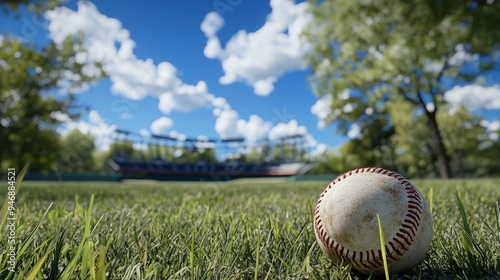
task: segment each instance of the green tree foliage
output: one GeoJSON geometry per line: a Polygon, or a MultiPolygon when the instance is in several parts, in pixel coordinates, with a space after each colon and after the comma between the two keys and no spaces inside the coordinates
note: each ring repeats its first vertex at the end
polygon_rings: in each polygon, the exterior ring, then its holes
{"type": "Polygon", "coordinates": [[[500,41],[499,25],[500,3],[496,1],[454,1],[448,0],[436,1],[373,0],[369,1],[334,0],[317,2],[313,1],[311,10],[314,16],[315,25],[305,31],[305,36],[313,46],[313,51],[309,58],[313,68],[315,89],[319,95],[332,95],[332,115],[327,119],[339,121],[341,128],[345,129],[349,124],[358,123],[369,129],[372,120],[378,120],[387,124],[382,127],[389,131],[391,126],[387,103],[395,96],[400,96],[411,106],[423,114],[426,125],[431,132],[431,141],[441,177],[447,178],[451,176],[450,158],[437,117],[439,110],[445,103],[443,93],[453,85],[472,82],[476,77],[492,69],[495,64],[492,54],[498,50],[500,41]],[[458,55],[465,55],[474,59],[474,61],[461,60],[458,55]],[[346,111],[347,103],[351,107],[346,111]]]}
{"type": "Polygon", "coordinates": [[[271,147],[269,143],[265,142],[260,145],[256,146],[253,146],[250,150],[245,156],[245,161],[253,163],[264,163],[271,160],[272,156],[271,155],[271,147]]]}
{"type": "Polygon", "coordinates": [[[57,172],[70,173],[68,172],[75,173],[86,172],[95,170],[95,165],[93,157],[93,153],[95,149],[94,138],[89,134],[83,134],[77,129],[72,129],[62,140],[62,147],[60,155],[54,168],[57,172]]]}
{"type": "Polygon", "coordinates": [[[436,175],[437,166],[435,164],[435,159],[429,130],[425,122],[422,121],[422,115],[418,116],[411,103],[406,102],[401,98],[394,98],[388,103],[390,110],[391,120],[395,125],[395,133],[390,139],[395,151],[395,160],[397,163],[397,171],[405,175],[415,177],[420,177],[426,174],[436,175]]]}
{"type": "Polygon", "coordinates": [[[27,9],[36,13],[36,14],[40,14],[44,11],[52,9],[60,5],[64,1],[60,0],[0,0],[0,6],[4,13],[15,12],[21,7],[27,7],[27,9]]]}
{"type": "Polygon", "coordinates": [[[134,149],[133,144],[134,143],[126,141],[122,141],[120,142],[116,142],[110,145],[110,147],[107,154],[107,159],[110,159],[116,156],[118,157],[122,157],[130,160],[135,158],[134,155],[137,155],[137,151],[134,149]]]}
{"type": "MultiPolygon", "coordinates": [[[[68,37],[62,45],[56,45],[51,42],[44,46],[36,46],[21,38],[5,35],[0,35],[0,159],[2,166],[8,165],[18,167],[28,161],[32,162],[31,171],[48,171],[58,155],[60,147],[57,140],[57,135],[51,128],[69,117],[74,119],[78,117],[72,94],[68,92],[65,98],[57,97],[54,92],[63,88],[77,88],[83,84],[91,81],[94,77],[86,76],[82,71],[84,65],[77,63],[74,58],[76,53],[83,50],[76,39],[68,37]],[[70,73],[74,78],[70,80],[66,79],[70,73]],[[45,148],[36,148],[43,143],[45,148]]],[[[9,1],[0,1],[0,5],[4,11],[10,12],[23,5],[29,5],[39,12],[47,5],[57,3],[57,1],[9,1]]]]}
{"type": "MultiPolygon", "coordinates": [[[[481,175],[494,174],[490,169],[483,164],[478,164],[481,158],[485,158],[485,152],[495,145],[489,138],[484,128],[480,126],[481,117],[473,114],[464,107],[451,109],[444,105],[442,110],[437,114],[438,121],[441,125],[441,130],[446,148],[449,152],[453,170],[457,177],[472,176],[478,176],[476,169],[481,167],[486,168],[481,175]]],[[[426,125],[424,120],[425,116],[402,99],[398,100],[394,99],[390,103],[392,120],[395,124],[396,132],[390,139],[395,148],[398,171],[408,176],[419,177],[426,175],[438,176],[435,155],[432,151],[432,133],[426,125]]]]}

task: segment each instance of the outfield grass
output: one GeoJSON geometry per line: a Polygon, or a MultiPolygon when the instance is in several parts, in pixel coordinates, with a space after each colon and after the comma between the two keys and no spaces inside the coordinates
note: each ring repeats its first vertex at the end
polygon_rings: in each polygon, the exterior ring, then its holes
{"type": "MultiPolygon", "coordinates": [[[[318,196],[329,182],[305,182],[289,183],[258,181],[242,181],[229,183],[169,183],[132,185],[112,183],[64,183],[24,182],[17,196],[16,213],[18,220],[16,231],[17,265],[15,275],[7,270],[7,230],[3,227],[0,243],[0,279],[155,279],[360,279],[367,278],[350,271],[349,267],[335,266],[328,261],[316,244],[312,223],[312,212],[318,196]],[[93,205],[89,209],[92,193],[94,197],[93,205]],[[51,208],[43,218],[44,212],[52,204],[51,208]]],[[[438,180],[413,181],[427,197],[432,193],[434,235],[429,252],[421,264],[405,275],[392,277],[407,279],[500,279],[500,180],[496,179],[442,181],[438,180]]],[[[5,200],[6,187],[1,187],[0,199],[5,200]]]]}

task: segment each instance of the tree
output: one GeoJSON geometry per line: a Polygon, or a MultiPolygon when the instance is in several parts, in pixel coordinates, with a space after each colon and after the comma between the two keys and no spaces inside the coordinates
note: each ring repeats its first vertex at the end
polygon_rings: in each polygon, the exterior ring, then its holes
{"type": "Polygon", "coordinates": [[[94,138],[89,134],[84,134],[77,129],[71,129],[62,141],[62,147],[60,156],[54,169],[59,172],[67,172],[78,173],[92,171],[95,169],[93,155],[94,149],[95,151],[94,138]]]}
{"type": "Polygon", "coordinates": [[[438,111],[445,103],[443,95],[446,90],[453,86],[472,82],[478,76],[492,69],[497,62],[491,54],[499,49],[500,35],[498,31],[500,8],[499,1],[474,0],[413,1],[391,0],[353,1],[349,0],[338,0],[334,1],[312,1],[312,10],[315,25],[305,31],[305,36],[312,45],[313,50],[308,58],[312,66],[315,91],[321,96],[332,95],[332,114],[337,114],[332,119],[339,120],[341,128],[363,119],[388,119],[384,112],[387,104],[395,95],[400,96],[425,116],[426,124],[430,131],[433,149],[436,156],[441,177],[446,178],[451,177],[450,159],[449,152],[446,148],[437,118],[438,111]]]}
{"type": "MultiPolygon", "coordinates": [[[[421,177],[425,174],[430,175],[436,175],[435,155],[432,152],[432,147],[431,132],[425,122],[425,116],[401,98],[395,98],[388,103],[391,110],[391,118],[396,128],[396,133],[390,138],[392,142],[397,154],[395,158],[398,167],[403,174],[415,177],[421,177]]],[[[468,168],[464,162],[476,157],[483,157],[480,149],[482,141],[488,138],[484,129],[480,125],[481,117],[472,113],[464,107],[452,108],[447,106],[443,106],[441,111],[437,115],[437,120],[442,126],[441,132],[443,136],[445,146],[450,155],[452,163],[452,169],[457,177],[462,177],[466,175],[467,169],[475,169],[479,166],[468,168]]]]}
{"type": "Polygon", "coordinates": [[[415,177],[422,177],[425,175],[436,176],[436,166],[434,162],[434,154],[432,151],[432,141],[430,138],[430,132],[423,118],[422,114],[419,115],[417,110],[409,103],[399,96],[394,98],[387,104],[390,109],[391,122],[394,123],[395,131],[390,140],[395,150],[395,161],[397,162],[398,172],[406,176],[415,177]]]}
{"type": "MultiPolygon", "coordinates": [[[[0,39],[0,160],[2,165],[22,165],[28,161],[32,161],[31,170],[48,170],[57,157],[60,148],[57,144],[57,135],[53,129],[58,124],[65,120],[74,119],[78,117],[72,93],[68,91],[65,98],[58,97],[53,93],[62,88],[73,89],[93,80],[95,77],[85,75],[82,70],[85,65],[77,63],[74,58],[77,52],[84,51],[79,43],[78,38],[68,37],[61,46],[51,42],[45,46],[37,46],[31,43],[13,36],[3,35],[0,39]],[[35,148],[41,143],[48,143],[43,149],[35,148]],[[68,76],[72,75],[73,79],[67,80],[68,76]]],[[[56,5],[60,1],[1,0],[0,5],[4,12],[14,12],[18,7],[26,5],[37,13],[41,13],[46,8],[56,5]]]]}
{"type": "Polygon", "coordinates": [[[445,145],[450,154],[451,159],[453,164],[456,177],[464,177],[466,170],[465,171],[464,160],[467,158],[471,158],[480,154],[479,150],[481,146],[481,139],[487,139],[488,137],[484,128],[479,125],[482,119],[479,115],[472,114],[469,110],[462,106],[462,107],[451,110],[445,107],[438,113],[437,118],[438,122],[442,124],[442,131],[445,145]]]}

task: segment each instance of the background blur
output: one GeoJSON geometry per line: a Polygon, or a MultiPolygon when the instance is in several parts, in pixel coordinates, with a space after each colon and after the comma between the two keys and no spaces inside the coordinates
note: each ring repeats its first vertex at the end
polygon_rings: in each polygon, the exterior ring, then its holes
{"type": "Polygon", "coordinates": [[[129,158],[148,160],[158,157],[170,162],[224,162],[230,160],[245,162],[280,162],[290,157],[309,164],[309,174],[341,173],[356,167],[373,166],[388,168],[410,177],[476,177],[500,175],[500,1],[426,1],[415,3],[404,1],[297,1],[277,0],[253,2],[244,0],[189,1],[76,1],[0,0],[0,158],[2,168],[19,167],[30,161],[30,174],[115,174],[107,163],[118,150],[129,158]],[[244,145],[226,147],[222,139],[243,139],[244,145]],[[158,148],[158,134],[175,140],[158,148]],[[298,135],[303,140],[292,144],[284,140],[298,135]],[[128,132],[120,139],[119,130],[128,132]]]}

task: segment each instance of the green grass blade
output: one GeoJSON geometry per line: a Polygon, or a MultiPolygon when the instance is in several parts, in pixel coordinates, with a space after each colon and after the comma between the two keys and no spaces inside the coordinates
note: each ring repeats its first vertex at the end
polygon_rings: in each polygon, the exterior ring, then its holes
{"type": "Polygon", "coordinates": [[[194,227],[191,232],[191,236],[190,255],[189,265],[190,269],[190,274],[191,280],[194,280],[195,278],[194,263],[194,259],[195,251],[194,253],[195,248],[194,243],[195,245],[194,238],[195,234],[194,231],[194,227]]]}
{"type": "Polygon", "coordinates": [[[462,241],[466,254],[467,259],[469,264],[476,275],[477,276],[482,276],[482,271],[479,266],[481,266],[483,262],[482,261],[484,258],[484,254],[481,249],[477,243],[474,239],[464,206],[459,196],[458,192],[455,193],[457,203],[462,221],[461,227],[462,227],[461,237],[462,241]],[[479,261],[471,248],[476,249],[480,254],[481,258],[479,261]]]}
{"type": "Polygon", "coordinates": [[[39,220],[37,224],[33,229],[26,240],[25,240],[23,244],[18,251],[16,255],[16,263],[18,263],[21,258],[26,251],[29,245],[33,239],[35,233],[39,228],[43,220],[44,220],[53,204],[52,202],[47,208],[46,210],[42,216],[39,220]]]}
{"type": "Polygon", "coordinates": [[[380,216],[377,212],[378,225],[380,238],[380,245],[382,254],[384,269],[386,280],[389,280],[389,273],[388,269],[386,252],[385,247],[385,241],[383,233],[383,230],[381,222],[380,216]]]}
{"type": "Polygon", "coordinates": [[[58,240],[57,241],[54,255],[54,259],[52,261],[51,266],[51,270],[49,276],[46,280],[54,280],[58,279],[59,272],[58,269],[59,265],[59,261],[61,254],[62,249],[64,244],[64,240],[65,230],[63,230],[58,240]]]}
{"type": "Polygon", "coordinates": [[[261,235],[260,220],[258,223],[257,243],[256,252],[256,261],[254,275],[254,280],[258,280],[259,263],[260,253],[260,249],[261,235]]]}
{"type": "Polygon", "coordinates": [[[82,252],[81,259],[82,257],[80,272],[80,279],[88,279],[87,275],[89,271],[89,267],[91,262],[94,245],[92,241],[87,241],[82,252]]]}
{"type": "Polygon", "coordinates": [[[45,253],[45,254],[35,265],[25,279],[28,280],[34,280],[38,273],[39,273],[42,266],[51,251],[50,249],[49,251],[45,253]]]}
{"type": "Polygon", "coordinates": [[[464,206],[459,196],[458,192],[456,192],[455,195],[457,200],[457,204],[459,208],[460,215],[462,220],[462,225],[464,230],[467,234],[471,235],[471,231],[469,222],[468,221],[464,206]]]}
{"type": "Polygon", "coordinates": [[[107,251],[108,247],[101,244],[99,247],[99,260],[97,274],[97,280],[106,280],[106,259],[107,251]]]}
{"type": "MultiPolygon", "coordinates": [[[[94,199],[94,195],[92,195],[90,200],[89,207],[87,211],[86,219],[85,220],[84,231],[80,241],[80,243],[73,257],[62,273],[60,279],[63,280],[71,279],[78,260],[79,259],[81,255],[87,240],[90,236],[90,228],[92,211],[94,199]]],[[[86,260],[82,260],[82,262],[88,261],[86,260]]]]}
{"type": "Polygon", "coordinates": [[[499,232],[500,234],[500,200],[496,200],[498,201],[495,201],[495,212],[497,228],[497,232],[499,232]]]}

